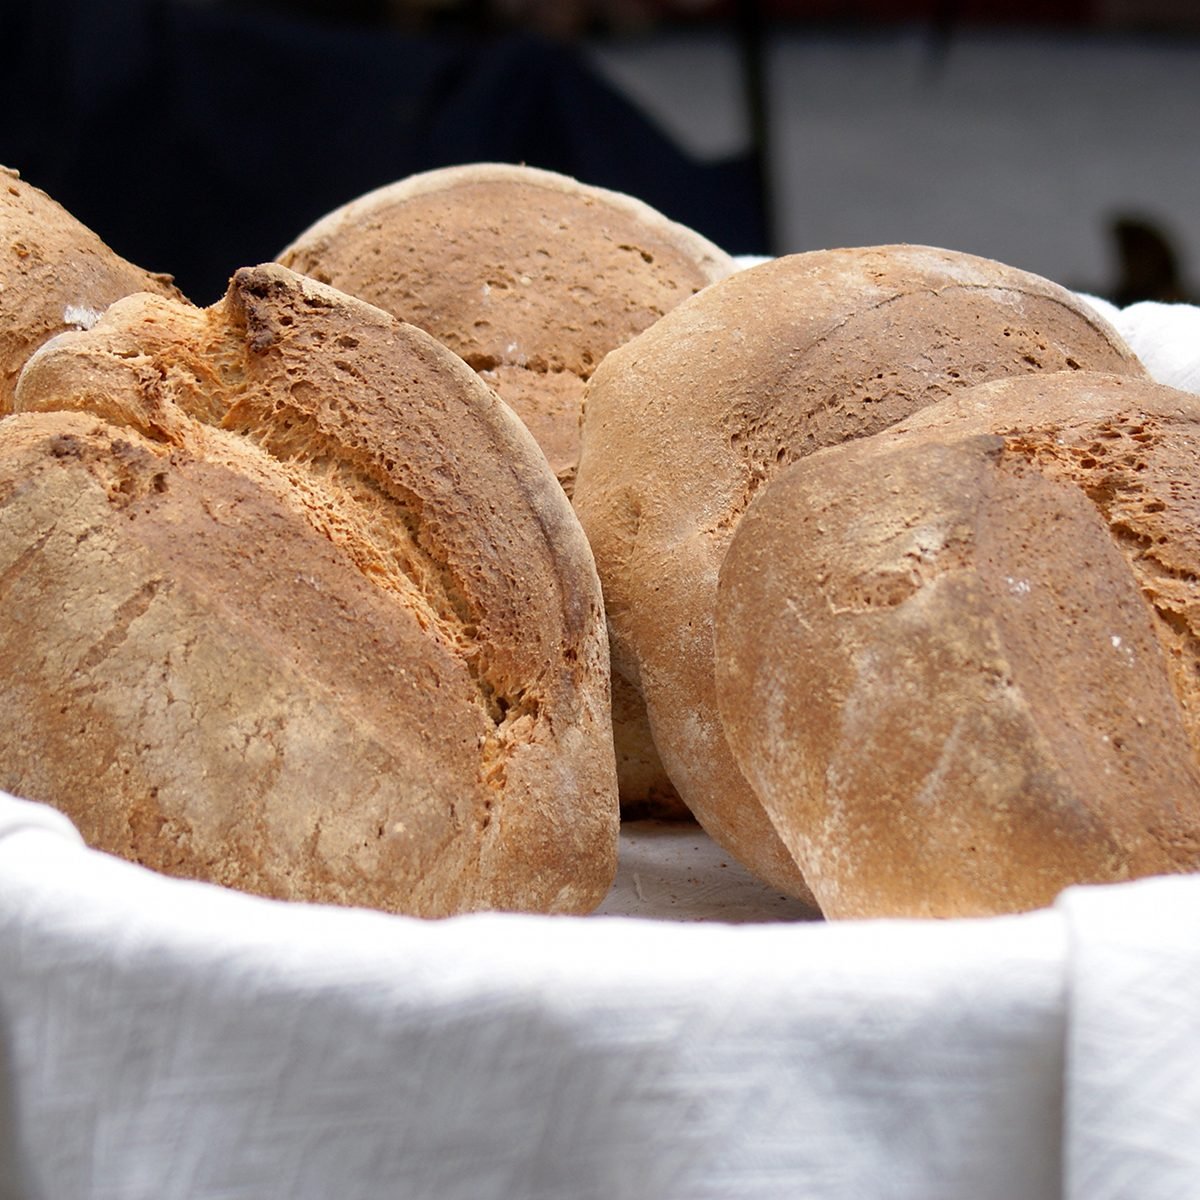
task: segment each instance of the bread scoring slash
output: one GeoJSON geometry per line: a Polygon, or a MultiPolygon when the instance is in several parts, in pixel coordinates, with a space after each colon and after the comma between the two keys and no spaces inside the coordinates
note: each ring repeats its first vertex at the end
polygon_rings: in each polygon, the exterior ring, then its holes
{"type": "Polygon", "coordinates": [[[618,818],[604,615],[591,553],[566,499],[527,430],[463,362],[431,337],[369,305],[273,264],[238,271],[223,301],[206,310],[143,293],[116,303],[90,330],[60,335],[32,357],[18,382],[14,415],[0,423],[0,586],[7,618],[0,628],[0,666],[9,710],[0,739],[0,787],[63,808],[92,844],[158,869],[278,897],[366,905],[431,917],[480,908],[586,912],[604,896],[615,870],[618,818]]]}

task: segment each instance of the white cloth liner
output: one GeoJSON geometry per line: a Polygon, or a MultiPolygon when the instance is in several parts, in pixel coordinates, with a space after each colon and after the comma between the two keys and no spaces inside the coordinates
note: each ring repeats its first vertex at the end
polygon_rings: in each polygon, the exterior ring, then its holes
{"type": "Polygon", "coordinates": [[[836,1198],[1149,1200],[1200,1196],[1200,877],[1070,890],[1052,910],[999,919],[738,925],[487,915],[428,922],[364,911],[279,903],[164,877],[85,848],[56,815],[0,796],[0,1196],[34,1200],[405,1196],[441,1200],[836,1198]]]}

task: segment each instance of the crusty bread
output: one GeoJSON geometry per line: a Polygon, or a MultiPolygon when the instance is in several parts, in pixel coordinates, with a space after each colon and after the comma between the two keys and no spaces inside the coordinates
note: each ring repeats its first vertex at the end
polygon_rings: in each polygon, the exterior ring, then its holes
{"type": "Polygon", "coordinates": [[[11,411],[16,380],[23,364],[38,346],[59,332],[92,324],[113,301],[138,291],[180,298],[169,276],[149,273],[119,257],[93,233],[44,193],[21,179],[18,172],[0,166],[0,415],[11,411]]]}
{"type": "Polygon", "coordinates": [[[786,470],[761,493],[740,523],[722,566],[716,614],[716,674],[728,743],[828,916],[991,914],[1045,906],[1065,886],[1200,868],[1200,398],[1130,377],[1065,373],[1011,378],[962,392],[875,436],[819,452],[786,470]]]}
{"type": "Polygon", "coordinates": [[[732,258],[698,234],[632,197],[584,184],[555,172],[504,163],[478,163],[423,172],[361,196],[315,222],[280,254],[279,262],[374,304],[431,333],[481,373],[529,427],[568,493],[573,481],[579,446],[579,408],[584,383],[604,356],[686,298],[734,270],[732,258]]]}
{"type": "Polygon", "coordinates": [[[361,904],[428,916],[482,908],[581,912],[600,901],[614,875],[618,821],[603,608],[591,555],[570,506],[526,429],[457,357],[427,335],[332,289],[273,265],[238,271],[223,302],[203,311],[142,294],[117,302],[90,332],[61,335],[31,358],[17,387],[19,414],[0,421],[0,571],[5,609],[0,658],[7,703],[0,743],[0,787],[62,807],[93,844],[161,869],[281,897],[361,904]]]}
{"type": "MultiPolygon", "coordinates": [[[[279,255],[283,264],[360,297],[429,332],[464,358],[522,418],[543,450],[564,489],[571,494],[579,452],[580,404],[586,379],[609,351],[636,335],[677,304],[736,268],[733,259],[706,239],[636,199],[544,170],[507,164],[479,163],[424,172],[359,197],[316,222],[279,255]]],[[[679,812],[679,803],[658,759],[637,686],[619,679],[614,724],[622,800],[630,811],[679,812]]]]}
{"type": "Polygon", "coordinates": [[[818,448],[873,433],[968,384],[1013,374],[1083,368],[1144,375],[1140,365],[1104,320],[1049,281],[987,260],[928,247],[894,246],[813,252],[760,264],[713,285],[607,356],[587,386],[581,461],[573,500],[593,548],[605,592],[614,664],[643,689],[658,750],[680,795],[714,839],[756,873],[784,890],[804,895],[800,872],[730,756],[717,709],[712,656],[712,616],[720,562],[743,511],[761,485],[786,465],[818,448]]]}

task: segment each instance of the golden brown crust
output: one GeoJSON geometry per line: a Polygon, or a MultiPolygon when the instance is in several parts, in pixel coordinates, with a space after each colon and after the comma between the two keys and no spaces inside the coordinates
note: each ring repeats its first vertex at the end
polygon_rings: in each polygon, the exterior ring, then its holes
{"type": "Polygon", "coordinates": [[[42,191],[22,180],[16,172],[0,166],[0,415],[11,411],[16,380],[24,362],[37,347],[56,334],[93,323],[113,301],[136,292],[150,292],[181,299],[169,276],[147,272],[119,257],[91,232],[42,191]]]}
{"type": "MultiPolygon", "coordinates": [[[[422,328],[454,350],[488,382],[527,424],[568,496],[573,490],[580,443],[580,413],[584,384],[606,353],[633,337],[679,303],[734,270],[734,260],[702,236],[630,196],[586,185],[555,172],[501,163],[478,163],[423,172],[360,197],[320,219],[279,255],[282,263],[366,300],[422,328]]],[[[614,718],[623,803],[633,812],[649,806],[675,808],[674,790],[657,756],[642,702],[634,689],[614,718]]]]}
{"type": "Polygon", "coordinates": [[[1133,378],[1080,377],[1074,380],[1048,377],[1038,387],[1002,381],[970,390],[919,413],[894,428],[897,436],[936,436],[943,427],[1006,434],[1011,453],[1026,455],[1046,477],[1077,486],[1093,501],[1127,559],[1143,596],[1156,614],[1155,625],[1191,744],[1200,755],[1200,596],[1196,588],[1197,516],[1200,512],[1200,472],[1194,433],[1195,400],[1188,394],[1133,378]]]}
{"type": "Polygon", "coordinates": [[[738,521],[758,489],[788,463],[824,446],[873,433],[968,384],[1013,374],[1082,368],[1144,375],[1141,366],[1102,318],[1050,282],[988,260],[926,247],[894,246],[817,252],[775,260],[728,277],[673,310],[637,338],[610,353],[589,383],[585,397],[584,440],[573,501],[592,544],[605,591],[614,661],[643,687],[660,753],[681,796],[715,840],[776,887],[796,892],[802,887],[794,863],[732,761],[717,712],[712,660],[712,616],[719,564],[738,521]]]}
{"type": "Polygon", "coordinates": [[[1200,867],[1200,724],[1195,679],[1200,618],[1200,486],[1200,400],[1140,379],[1075,373],[1007,379],[959,394],[878,435],[816,453],[773,480],[741,521],[722,566],[716,623],[716,672],[725,729],[738,761],[798,859],[826,915],[974,915],[1037,908],[1072,883],[1106,882],[1200,867]]]}
{"type": "Polygon", "coordinates": [[[319,220],[280,254],[281,263],[360,297],[433,334],[481,373],[529,426],[569,493],[578,454],[578,418],[583,383],[610,349],[625,342],[683,300],[734,269],[733,260],[706,239],[629,196],[589,186],[553,172],[506,164],[483,163],[425,172],[364,195],[319,220]]]}
{"type": "MultiPolygon", "coordinates": [[[[178,869],[278,895],[363,903],[428,915],[485,907],[584,912],[603,897],[615,869],[617,815],[603,613],[591,556],[571,509],[527,431],[463,363],[430,337],[361,302],[274,265],[237,272],[224,302],[202,311],[139,295],[117,304],[93,331],[60,337],[30,360],[17,394],[25,414],[4,427],[10,502],[33,526],[5,555],[15,563],[31,537],[101,546],[99,563],[86,556],[46,577],[46,555],[11,567],[7,583],[35,597],[97,585],[97,595],[147,597],[113,646],[85,617],[82,636],[106,647],[84,673],[82,706],[29,718],[53,737],[102,711],[124,738],[124,776],[100,769],[114,757],[99,719],[73,741],[72,769],[106,778],[86,813],[67,807],[88,834],[116,838],[110,848],[162,866],[160,825],[181,845],[178,869]],[[86,515],[65,523],[52,506],[73,492],[87,499],[86,515]],[[63,421],[82,450],[62,457],[52,449],[63,421]],[[15,485],[40,461],[44,500],[15,485]],[[112,475],[126,459],[140,464],[128,484],[112,475]],[[168,631],[187,637],[188,653],[171,652],[168,631]],[[136,728],[162,752],[139,754],[136,728]],[[13,441],[22,430],[33,447],[18,455],[13,441]],[[184,722],[204,717],[195,740],[184,722]]],[[[32,665],[15,644],[4,651],[5,671],[43,671],[42,693],[63,695],[53,627],[38,629],[32,665]]],[[[70,807],[69,777],[44,778],[28,755],[6,753],[9,787],[70,807]]]]}

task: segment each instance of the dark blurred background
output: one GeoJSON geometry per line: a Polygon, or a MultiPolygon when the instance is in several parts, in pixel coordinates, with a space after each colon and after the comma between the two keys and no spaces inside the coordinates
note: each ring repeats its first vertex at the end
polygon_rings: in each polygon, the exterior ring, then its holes
{"type": "Polygon", "coordinates": [[[525,162],[635,195],[739,254],[772,254],[836,245],[915,240],[985,254],[1115,299],[1191,299],[1189,250],[1200,238],[1200,4],[1180,0],[362,0],[0,0],[7,100],[0,121],[0,160],[49,193],[129,260],[173,274],[193,301],[211,304],[236,266],[272,258],[314,219],[364,191],[432,167],[482,160],[525,162]]]}

